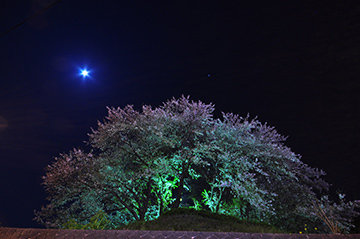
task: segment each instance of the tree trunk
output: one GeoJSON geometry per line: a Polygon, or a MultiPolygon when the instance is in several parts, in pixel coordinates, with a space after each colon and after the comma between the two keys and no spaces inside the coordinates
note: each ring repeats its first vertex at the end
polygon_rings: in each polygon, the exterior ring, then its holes
{"type": "Polygon", "coordinates": [[[220,204],[222,196],[222,194],[224,190],[224,188],[220,188],[219,191],[220,191],[219,196],[216,207],[215,211],[217,214],[220,208],[220,204]]]}
{"type": "Polygon", "coordinates": [[[139,217],[134,209],[129,206],[126,202],[121,199],[121,197],[114,192],[111,192],[111,194],[115,196],[124,207],[133,215],[136,220],[139,220],[139,217]]]}
{"type": "Polygon", "coordinates": [[[161,216],[163,212],[164,208],[163,203],[164,205],[162,198],[160,198],[160,202],[159,215],[161,216]]]}
{"type": "Polygon", "coordinates": [[[189,163],[183,167],[183,171],[181,175],[180,176],[180,180],[178,190],[177,197],[173,205],[173,208],[178,208],[180,204],[183,190],[184,188],[184,183],[185,179],[188,175],[189,163]]]}
{"type": "Polygon", "coordinates": [[[150,178],[147,183],[145,197],[143,200],[143,206],[139,205],[139,216],[140,220],[145,220],[145,216],[149,205],[149,202],[151,194],[151,183],[150,178]]]}

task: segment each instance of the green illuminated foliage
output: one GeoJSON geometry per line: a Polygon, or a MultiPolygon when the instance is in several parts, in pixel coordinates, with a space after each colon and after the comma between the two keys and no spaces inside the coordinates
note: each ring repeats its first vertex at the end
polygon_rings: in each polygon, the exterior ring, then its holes
{"type": "Polygon", "coordinates": [[[72,219],[65,223],[63,226],[64,229],[77,229],[90,230],[88,229],[96,230],[100,230],[109,229],[111,226],[111,222],[112,221],[108,220],[108,215],[102,211],[100,211],[91,217],[89,222],[85,224],[81,224],[79,223],[74,219],[72,219]]]}
{"type": "Polygon", "coordinates": [[[89,135],[89,145],[93,148],[89,154],[77,148],[67,154],[61,154],[46,170],[44,185],[48,195],[49,204],[36,213],[36,220],[48,227],[58,228],[83,226],[91,224],[94,228],[100,220],[90,221],[101,210],[106,216],[107,228],[117,228],[130,222],[156,219],[171,208],[190,207],[198,209],[203,208],[211,211],[235,216],[242,219],[269,223],[285,231],[297,232],[303,229],[305,224],[324,232],[330,231],[312,203],[320,197],[323,211],[330,213],[328,217],[335,219],[342,231],[348,231],[353,217],[357,215],[354,210],[358,203],[343,201],[339,204],[335,204],[325,197],[329,186],[322,178],[324,172],[304,164],[297,155],[284,145],[285,137],[277,133],[276,129],[255,119],[245,118],[229,113],[223,113],[222,119],[213,119],[214,105],[200,102],[194,102],[183,96],[178,99],[173,98],[159,107],[143,106],[141,112],[136,110],[130,105],[123,108],[108,108],[108,115],[103,122],[98,122],[98,128],[89,135]]]}

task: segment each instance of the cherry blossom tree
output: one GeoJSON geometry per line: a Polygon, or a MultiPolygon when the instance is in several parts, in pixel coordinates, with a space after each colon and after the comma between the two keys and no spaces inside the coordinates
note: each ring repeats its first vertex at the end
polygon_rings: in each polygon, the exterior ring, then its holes
{"type": "Polygon", "coordinates": [[[213,119],[214,105],[191,101],[188,96],[169,100],[159,107],[143,106],[141,111],[136,110],[130,104],[123,108],[108,107],[108,115],[89,136],[90,154],[76,148],[67,154],[62,154],[48,167],[44,180],[44,186],[49,195],[49,204],[36,213],[36,220],[49,227],[62,228],[70,221],[77,224],[88,224],[90,218],[102,211],[108,215],[109,229],[137,220],[152,220],[171,208],[194,206],[221,213],[232,214],[242,219],[262,221],[292,232],[299,230],[306,223],[324,231],[328,230],[319,212],[314,203],[321,197],[322,212],[328,211],[329,205],[335,205],[341,216],[331,215],[346,232],[351,225],[351,220],[356,214],[354,209],[358,204],[353,202],[334,204],[326,196],[329,186],[321,177],[326,173],[302,163],[300,156],[283,144],[287,138],[281,135],[272,127],[248,116],[244,118],[231,113],[223,113],[222,119],[213,119]]]}

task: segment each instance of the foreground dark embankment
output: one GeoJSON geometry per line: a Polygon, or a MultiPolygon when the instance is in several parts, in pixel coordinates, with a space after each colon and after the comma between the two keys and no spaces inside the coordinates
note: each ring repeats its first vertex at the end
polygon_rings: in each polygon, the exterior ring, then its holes
{"type": "Polygon", "coordinates": [[[85,238],[89,239],[110,238],[119,238],[123,239],[132,238],[141,238],[145,239],[152,238],[162,238],[175,239],[179,238],[184,239],[203,239],[207,238],[216,239],[226,238],[227,239],[233,239],[237,238],[242,239],[293,239],[297,238],[302,239],[308,238],[311,239],[340,239],[344,238],[349,239],[360,239],[360,234],[335,235],[321,234],[288,234],[256,233],[217,232],[202,232],[194,231],[190,232],[182,231],[151,231],[129,230],[68,230],[46,229],[16,228],[0,227],[0,239],[31,239],[56,238],[60,239],[85,238]]]}

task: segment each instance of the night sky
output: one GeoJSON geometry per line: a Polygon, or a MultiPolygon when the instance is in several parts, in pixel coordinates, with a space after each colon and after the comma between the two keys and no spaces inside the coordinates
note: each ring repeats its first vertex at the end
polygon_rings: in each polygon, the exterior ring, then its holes
{"type": "Polygon", "coordinates": [[[158,106],[170,98],[190,95],[191,99],[215,104],[216,109],[215,116],[219,117],[222,111],[252,116],[275,127],[279,133],[289,136],[285,144],[295,152],[302,155],[302,161],[327,172],[326,180],[333,185],[333,192],[339,189],[351,200],[360,199],[360,166],[359,159],[360,139],[360,1],[303,1],[157,1],[63,0],[17,27],[13,27],[55,2],[54,0],[7,0],[0,3],[0,34],[9,31],[0,36],[0,221],[2,226],[21,227],[42,227],[32,220],[34,209],[38,210],[45,202],[46,195],[41,184],[45,167],[52,162],[54,157],[75,147],[86,148],[87,135],[107,113],[106,106],[122,107],[132,103],[138,110],[144,104],[158,106]],[[90,72],[90,78],[79,76],[79,69],[87,68],[90,72]]]}

